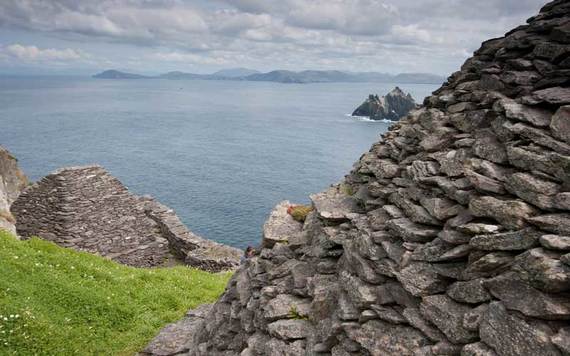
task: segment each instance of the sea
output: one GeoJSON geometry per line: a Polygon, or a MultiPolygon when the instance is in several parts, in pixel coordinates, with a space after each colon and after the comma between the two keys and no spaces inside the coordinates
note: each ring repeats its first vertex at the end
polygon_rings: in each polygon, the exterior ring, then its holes
{"type": "Polygon", "coordinates": [[[323,190],[342,179],[356,162],[392,123],[351,117],[350,113],[372,93],[384,95],[397,85],[420,102],[439,85],[372,83],[333,83],[287,84],[269,82],[178,80],[108,80],[85,77],[0,77],[0,144],[12,152],[29,178],[34,181],[61,167],[94,164],[101,164],[137,195],[150,195],[175,210],[183,222],[195,233],[203,237],[240,248],[261,242],[263,224],[274,206],[285,199],[298,204],[309,204],[309,195],[323,190]]]}

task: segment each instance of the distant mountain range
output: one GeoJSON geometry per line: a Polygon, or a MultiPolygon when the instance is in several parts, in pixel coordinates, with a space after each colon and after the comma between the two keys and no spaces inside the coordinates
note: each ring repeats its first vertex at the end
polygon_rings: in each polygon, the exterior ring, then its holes
{"type": "Polygon", "coordinates": [[[109,79],[161,79],[184,80],[231,80],[264,81],[284,83],[317,83],[340,82],[374,82],[410,84],[440,84],[444,82],[445,78],[438,75],[427,73],[403,73],[394,75],[385,73],[373,72],[349,72],[329,70],[325,71],[319,70],[308,70],[299,72],[284,70],[277,70],[264,73],[245,68],[224,69],[211,74],[202,74],[188,73],[177,71],[170,72],[156,76],[147,76],[117,71],[118,70],[107,70],[93,76],[94,78],[109,79]]]}

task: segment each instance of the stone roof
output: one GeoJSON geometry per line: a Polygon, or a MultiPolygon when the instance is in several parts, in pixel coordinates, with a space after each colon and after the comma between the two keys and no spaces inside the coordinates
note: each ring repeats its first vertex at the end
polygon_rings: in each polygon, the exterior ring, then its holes
{"type": "Polygon", "coordinates": [[[180,221],[173,211],[156,202],[151,198],[134,196],[119,180],[112,176],[100,165],[62,168],[45,177],[25,190],[14,203],[11,209],[17,221],[16,225],[18,234],[23,237],[37,236],[54,242],[62,246],[98,254],[128,265],[142,267],[166,265],[178,261],[187,262],[194,266],[210,270],[230,269],[235,267],[239,261],[240,251],[205,240],[191,233],[180,221]],[[187,257],[214,245],[219,246],[226,254],[220,255],[217,261],[204,262],[202,258],[190,262],[187,257]]]}
{"type": "MultiPolygon", "coordinates": [[[[236,272],[223,295],[195,327],[184,348],[188,355],[361,355],[386,356],[419,355],[558,356],[570,354],[570,126],[570,1],[555,1],[543,7],[539,14],[501,38],[488,41],[439,89],[426,99],[423,107],[391,127],[358,162],[342,183],[312,197],[314,210],[302,225],[288,218],[277,222],[282,206],[272,216],[270,226],[279,226],[279,231],[295,231],[291,236],[272,239],[259,253],[236,272]]],[[[166,354],[147,349],[147,354],[166,354]]]]}

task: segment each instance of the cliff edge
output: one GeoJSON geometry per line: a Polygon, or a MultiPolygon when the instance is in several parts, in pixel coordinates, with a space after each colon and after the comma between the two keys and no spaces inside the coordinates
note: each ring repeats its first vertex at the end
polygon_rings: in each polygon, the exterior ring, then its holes
{"type": "Polygon", "coordinates": [[[236,272],[219,301],[173,326],[145,350],[145,354],[230,355],[372,355],[376,356],[429,355],[510,355],[557,356],[570,354],[570,169],[570,2],[558,0],[545,5],[537,15],[500,38],[489,40],[439,89],[424,101],[424,106],[396,124],[359,161],[342,183],[311,197],[314,209],[302,224],[288,218],[280,206],[272,215],[263,249],[236,272]],[[178,335],[176,344],[167,339],[178,335]]]}
{"type": "Polygon", "coordinates": [[[27,178],[19,168],[16,159],[7,150],[0,146],[0,228],[8,231],[14,234],[16,233],[15,224],[15,219],[11,213],[10,208],[12,204],[17,198],[22,190],[27,186],[28,182],[27,178]]]}

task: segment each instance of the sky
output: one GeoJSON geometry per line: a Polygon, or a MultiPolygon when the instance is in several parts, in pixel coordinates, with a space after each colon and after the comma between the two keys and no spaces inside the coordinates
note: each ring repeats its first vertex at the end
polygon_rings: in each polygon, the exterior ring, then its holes
{"type": "Polygon", "coordinates": [[[424,72],[447,75],[456,70],[487,39],[501,36],[510,29],[522,24],[545,4],[545,0],[0,0],[0,74],[91,74],[107,69],[116,69],[144,74],[157,74],[175,70],[198,73],[209,73],[223,68],[245,67],[263,71],[278,69],[299,70],[313,69],[320,70],[374,71],[387,73],[424,72]]]}

